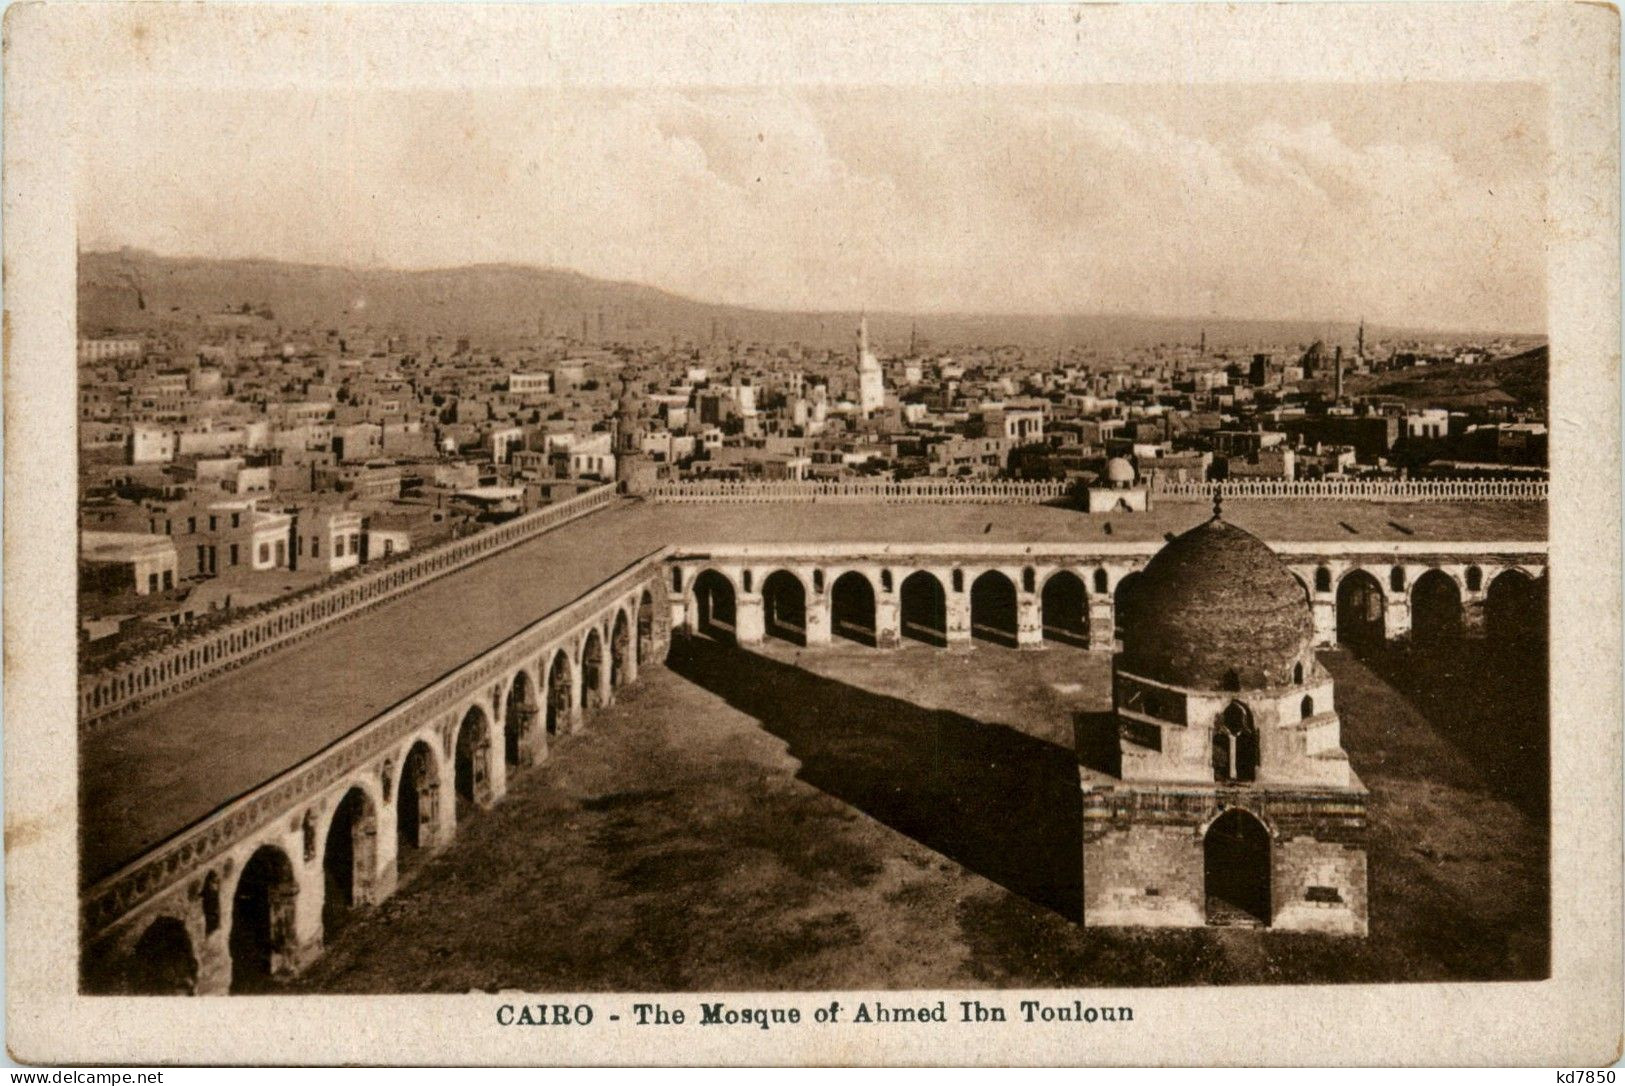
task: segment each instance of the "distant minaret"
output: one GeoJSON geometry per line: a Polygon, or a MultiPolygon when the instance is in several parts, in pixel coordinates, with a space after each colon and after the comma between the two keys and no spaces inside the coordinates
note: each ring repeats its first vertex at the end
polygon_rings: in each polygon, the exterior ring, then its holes
{"type": "Polygon", "coordinates": [[[917,343],[917,321],[911,322],[911,328],[909,354],[911,358],[918,356],[917,343]]]}
{"type": "Polygon", "coordinates": [[[1341,402],[1343,398],[1343,384],[1344,372],[1342,347],[1339,343],[1335,349],[1335,370],[1335,392],[1334,397],[1336,402],[1341,402]]]}
{"type": "Polygon", "coordinates": [[[1206,354],[1206,343],[1205,328],[1203,328],[1200,333],[1199,354],[1199,358],[1205,358],[1206,354]]]}
{"type": "Polygon", "coordinates": [[[1363,360],[1365,355],[1364,346],[1364,322],[1363,315],[1360,319],[1357,334],[1357,347],[1356,358],[1363,360]]]}
{"type": "Polygon", "coordinates": [[[865,418],[884,406],[884,380],[882,368],[869,347],[866,316],[861,317],[858,332],[858,356],[859,410],[865,418]]]}

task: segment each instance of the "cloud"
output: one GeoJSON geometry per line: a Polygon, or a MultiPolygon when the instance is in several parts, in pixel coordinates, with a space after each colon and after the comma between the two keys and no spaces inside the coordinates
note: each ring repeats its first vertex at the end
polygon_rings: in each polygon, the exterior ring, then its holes
{"type": "Polygon", "coordinates": [[[97,100],[80,184],[84,243],[145,245],[161,251],[421,266],[496,260],[553,264],[726,301],[771,306],[1025,311],[1104,310],[1243,316],[1352,317],[1437,325],[1543,324],[1541,133],[1539,119],[1518,114],[1520,139],[1458,123],[1444,133],[1385,122],[1381,95],[1343,102],[1312,95],[1227,108],[1221,87],[1150,96],[1140,108],[1125,91],[848,89],[833,91],[750,90],[213,94],[202,96],[124,94],[97,100]]]}

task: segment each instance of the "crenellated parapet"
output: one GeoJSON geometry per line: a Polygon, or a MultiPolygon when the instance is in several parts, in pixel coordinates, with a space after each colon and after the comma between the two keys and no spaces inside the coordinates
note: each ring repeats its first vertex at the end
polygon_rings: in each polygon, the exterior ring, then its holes
{"type": "Polygon", "coordinates": [[[287,597],[218,626],[181,635],[138,656],[82,677],[79,681],[79,717],[81,730],[94,728],[242,666],[265,655],[401,596],[429,581],[454,572],[614,503],[616,487],[608,485],[542,508],[482,532],[419,551],[409,551],[287,597]]]}

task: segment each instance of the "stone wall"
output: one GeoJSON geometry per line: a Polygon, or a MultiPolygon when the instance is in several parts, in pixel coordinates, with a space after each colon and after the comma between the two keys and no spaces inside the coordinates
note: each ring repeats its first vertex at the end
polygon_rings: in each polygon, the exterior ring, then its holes
{"type": "Polygon", "coordinates": [[[1272,851],[1271,884],[1273,926],[1279,929],[1365,936],[1368,930],[1367,857],[1362,847],[1305,836],[1275,841],[1272,851]]]}
{"type": "Polygon", "coordinates": [[[1086,821],[1083,848],[1083,923],[1088,926],[1200,927],[1206,924],[1202,840],[1193,826],[1129,824],[1093,832],[1086,821]]]}

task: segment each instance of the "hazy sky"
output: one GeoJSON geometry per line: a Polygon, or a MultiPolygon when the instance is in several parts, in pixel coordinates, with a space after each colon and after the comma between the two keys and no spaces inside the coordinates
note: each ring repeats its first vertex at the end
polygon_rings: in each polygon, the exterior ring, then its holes
{"type": "Polygon", "coordinates": [[[596,276],[635,280],[709,300],[771,307],[1029,312],[1135,312],[1173,315],[1345,319],[1468,329],[1542,330],[1545,323],[1544,249],[1545,95],[1528,85],[1405,84],[1374,87],[1353,85],[670,91],[278,92],[129,92],[96,98],[81,179],[80,244],[89,249],[131,244],[163,253],[417,267],[505,261],[569,267],[596,276]]]}

